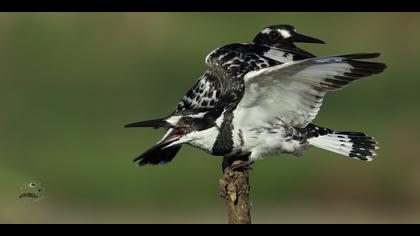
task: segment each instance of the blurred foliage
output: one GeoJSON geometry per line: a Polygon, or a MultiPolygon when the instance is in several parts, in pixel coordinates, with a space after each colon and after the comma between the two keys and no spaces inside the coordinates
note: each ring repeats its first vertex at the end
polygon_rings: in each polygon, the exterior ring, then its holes
{"type": "Polygon", "coordinates": [[[384,55],[378,60],[386,63],[389,68],[382,74],[353,84],[347,88],[328,96],[315,123],[337,130],[363,131],[375,137],[380,143],[379,155],[374,162],[362,162],[313,148],[299,158],[289,156],[269,157],[255,164],[251,174],[254,222],[415,222],[420,220],[420,159],[415,145],[420,138],[418,58],[420,54],[420,14],[416,13],[117,13],[0,13],[0,108],[0,223],[41,222],[225,222],[223,203],[218,197],[217,181],[221,174],[221,159],[186,146],[171,164],[165,166],[137,168],[132,162],[133,158],[155,143],[163,132],[151,129],[122,129],[125,123],[164,116],[170,113],[184,93],[205,70],[204,58],[212,49],[234,42],[250,42],[258,31],[271,24],[292,24],[299,32],[325,40],[327,45],[303,44],[299,46],[318,55],[329,55],[360,52],[380,52],[384,55]],[[17,200],[21,184],[33,180],[40,181],[46,187],[45,198],[35,203],[22,203],[17,200]]]}

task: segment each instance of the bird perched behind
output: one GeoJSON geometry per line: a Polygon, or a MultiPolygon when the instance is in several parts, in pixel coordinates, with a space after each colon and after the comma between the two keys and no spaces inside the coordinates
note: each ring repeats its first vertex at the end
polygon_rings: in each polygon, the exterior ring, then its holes
{"type": "MultiPolygon", "coordinates": [[[[217,156],[235,157],[246,156],[249,164],[267,155],[286,153],[298,155],[311,146],[317,147],[362,160],[371,160],[377,145],[371,137],[359,132],[339,132],[317,126],[311,123],[316,116],[327,92],[340,89],[355,80],[382,72],[385,68],[385,64],[359,60],[379,57],[377,53],[362,53],[338,56],[316,57],[291,49],[283,49],[254,44],[231,44],[214,50],[205,59],[209,68],[202,77],[184,97],[179,103],[175,112],[165,118],[126,125],[126,127],[164,127],[169,129],[165,136],[154,146],[136,159],[140,165],[166,163],[172,160],[182,144],[189,144],[217,156]]],[[[262,42],[263,35],[257,36],[255,41],[262,42]]]]}

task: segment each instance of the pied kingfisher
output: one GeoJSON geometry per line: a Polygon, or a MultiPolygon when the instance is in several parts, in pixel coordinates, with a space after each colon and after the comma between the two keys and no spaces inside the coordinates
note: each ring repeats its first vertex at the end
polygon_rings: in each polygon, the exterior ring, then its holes
{"type": "MultiPolygon", "coordinates": [[[[293,35],[297,34],[291,26],[269,26],[256,36],[253,44],[230,44],[212,51],[205,60],[209,68],[204,74],[179,102],[175,111],[165,118],[129,124],[125,127],[164,127],[169,129],[162,139],[153,147],[134,160],[141,165],[167,163],[173,159],[182,144],[189,144],[214,155],[236,158],[246,156],[248,164],[265,156],[286,153],[298,155],[311,146],[317,147],[362,160],[371,160],[375,154],[376,144],[371,137],[359,132],[341,132],[319,127],[311,123],[316,116],[327,92],[338,90],[355,80],[382,72],[385,68],[385,64],[358,60],[378,57],[380,53],[362,53],[337,56],[317,57],[294,46],[293,35]],[[273,31],[277,32],[278,37],[271,36],[273,31]]],[[[298,41],[324,43],[320,40],[300,35],[298,41]]]]}

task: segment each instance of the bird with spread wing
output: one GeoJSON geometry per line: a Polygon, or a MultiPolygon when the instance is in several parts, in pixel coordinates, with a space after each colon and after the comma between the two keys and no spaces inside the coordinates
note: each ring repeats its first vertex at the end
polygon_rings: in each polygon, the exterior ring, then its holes
{"type": "Polygon", "coordinates": [[[382,72],[387,67],[382,63],[365,61],[379,56],[379,53],[361,53],[335,56],[317,57],[295,46],[292,42],[324,43],[320,40],[299,34],[290,26],[279,25],[267,27],[259,33],[251,44],[230,44],[214,50],[205,58],[208,69],[204,74],[179,102],[175,111],[165,118],[129,124],[125,127],[163,127],[169,129],[163,138],[153,147],[134,160],[141,165],[152,164],[163,164],[171,161],[178,151],[182,144],[188,144],[203,150],[213,155],[231,158],[245,157],[248,165],[265,156],[286,153],[300,155],[311,146],[316,147],[361,160],[372,160],[377,146],[373,138],[361,132],[335,131],[312,124],[321,107],[324,98],[328,92],[338,90],[359,79],[382,72]]]}

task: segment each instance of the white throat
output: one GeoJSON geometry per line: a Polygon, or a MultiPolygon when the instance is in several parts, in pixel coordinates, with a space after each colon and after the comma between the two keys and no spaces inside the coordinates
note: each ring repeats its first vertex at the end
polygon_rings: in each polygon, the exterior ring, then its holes
{"type": "Polygon", "coordinates": [[[189,143],[189,144],[195,147],[203,150],[207,152],[211,153],[213,146],[215,143],[218,136],[219,132],[218,128],[214,127],[211,128],[206,130],[200,131],[196,131],[192,132],[187,136],[192,139],[189,143]]]}

